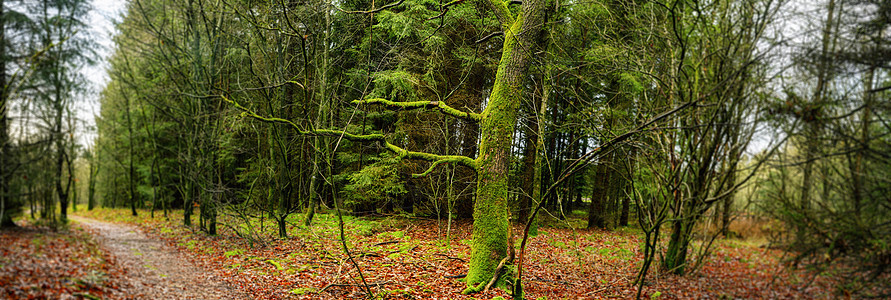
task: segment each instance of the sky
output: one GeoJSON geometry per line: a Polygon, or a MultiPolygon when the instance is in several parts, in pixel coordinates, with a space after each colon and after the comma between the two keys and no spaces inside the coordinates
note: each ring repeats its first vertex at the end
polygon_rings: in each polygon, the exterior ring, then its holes
{"type": "Polygon", "coordinates": [[[108,64],[108,58],[112,54],[113,48],[112,36],[115,32],[114,24],[122,19],[127,1],[119,0],[93,0],[93,10],[90,14],[88,23],[91,29],[91,33],[95,38],[95,42],[100,46],[96,49],[97,57],[97,64],[83,69],[82,74],[91,82],[90,91],[83,102],[79,103],[76,110],[77,118],[84,121],[85,125],[79,133],[79,143],[88,147],[92,144],[95,137],[95,123],[94,116],[99,114],[99,94],[108,80],[107,68],[108,64]]]}

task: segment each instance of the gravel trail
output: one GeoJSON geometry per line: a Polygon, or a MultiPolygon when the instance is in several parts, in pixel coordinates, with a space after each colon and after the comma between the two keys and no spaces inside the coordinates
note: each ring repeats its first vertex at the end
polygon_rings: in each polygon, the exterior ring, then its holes
{"type": "Polygon", "coordinates": [[[248,299],[246,297],[214,276],[212,272],[205,270],[184,258],[175,250],[158,240],[150,238],[133,226],[103,222],[78,216],[69,216],[70,219],[78,222],[87,228],[98,232],[97,240],[116,258],[117,263],[122,265],[127,271],[130,283],[134,288],[132,298],[137,299],[248,299]]]}

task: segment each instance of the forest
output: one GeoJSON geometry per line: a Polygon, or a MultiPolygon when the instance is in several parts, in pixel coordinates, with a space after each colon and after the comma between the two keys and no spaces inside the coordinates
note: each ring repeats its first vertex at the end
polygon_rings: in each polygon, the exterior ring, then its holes
{"type": "Polygon", "coordinates": [[[104,55],[89,16],[104,3],[97,0],[0,0],[0,298],[143,299],[494,299],[891,298],[891,58],[891,1],[873,0],[128,0],[114,20],[109,55],[104,55]],[[101,69],[108,75],[100,86],[93,86],[83,69],[101,69]]]}

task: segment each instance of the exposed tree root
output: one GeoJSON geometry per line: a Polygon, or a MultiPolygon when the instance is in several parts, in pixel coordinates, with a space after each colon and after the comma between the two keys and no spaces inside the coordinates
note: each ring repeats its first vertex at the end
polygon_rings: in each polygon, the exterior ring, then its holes
{"type": "Polygon", "coordinates": [[[499,264],[496,268],[494,272],[494,274],[492,278],[485,287],[483,291],[488,291],[497,281],[506,263],[510,257],[506,257],[501,260],[499,264]]]}

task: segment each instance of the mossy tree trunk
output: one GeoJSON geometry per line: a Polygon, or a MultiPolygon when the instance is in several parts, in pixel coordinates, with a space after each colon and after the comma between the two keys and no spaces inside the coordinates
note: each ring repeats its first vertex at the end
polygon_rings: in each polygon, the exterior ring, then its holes
{"type": "Polygon", "coordinates": [[[527,49],[532,49],[541,31],[544,5],[544,0],[524,0],[522,10],[516,15],[509,10],[505,1],[490,0],[489,3],[501,25],[504,35],[501,58],[488,104],[482,115],[480,127],[481,136],[479,157],[477,159],[477,196],[474,208],[474,221],[471,254],[466,281],[468,288],[465,292],[479,291],[494,276],[494,272],[501,259],[507,256],[508,238],[509,233],[508,194],[508,174],[511,144],[523,92],[524,76],[528,71],[532,55],[527,49]]]}
{"type": "Polygon", "coordinates": [[[684,274],[690,240],[691,236],[692,222],[685,219],[679,219],[672,222],[672,228],[668,247],[662,263],[663,263],[663,269],[675,274],[682,275],[684,274]]]}

